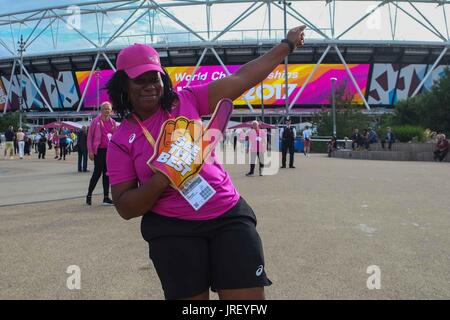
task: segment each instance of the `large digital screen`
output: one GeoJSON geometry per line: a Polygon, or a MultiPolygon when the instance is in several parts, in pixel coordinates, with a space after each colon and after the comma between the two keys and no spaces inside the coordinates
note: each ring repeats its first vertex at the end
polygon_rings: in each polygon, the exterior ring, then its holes
{"type": "MultiPolygon", "coordinates": [[[[335,90],[338,95],[355,104],[362,104],[363,102],[356,89],[344,66],[340,64],[325,64],[319,66],[295,104],[304,105],[318,105],[331,103],[331,78],[337,78],[335,90]]],[[[251,104],[261,104],[263,99],[264,104],[271,105],[285,105],[285,69],[284,65],[279,65],[262,83],[249,90],[233,102],[238,105],[246,105],[246,100],[251,104]]],[[[288,88],[289,102],[293,101],[315,66],[315,64],[291,64],[288,68],[288,88]]],[[[220,66],[200,66],[192,79],[189,85],[196,85],[213,81],[225,77],[228,73],[220,66]]],[[[176,89],[180,90],[187,85],[194,71],[195,67],[170,67],[166,68],[176,89]]],[[[352,73],[356,82],[364,96],[366,91],[370,64],[350,64],[348,66],[352,73]]],[[[241,65],[229,65],[225,66],[232,75],[241,65]]]]}
{"type": "MultiPolygon", "coordinates": [[[[336,92],[341,97],[345,97],[346,101],[356,104],[362,104],[363,102],[343,65],[339,64],[325,64],[318,67],[296,103],[300,105],[326,105],[331,103],[331,78],[337,78],[336,85],[336,92]]],[[[285,76],[284,65],[279,65],[264,81],[246,92],[233,102],[237,105],[246,105],[246,99],[250,104],[257,105],[261,104],[270,105],[285,105],[285,76]]],[[[200,66],[190,82],[189,81],[194,71],[194,66],[167,67],[166,69],[174,85],[174,90],[179,91],[187,85],[197,85],[211,82],[227,76],[227,71],[220,65],[213,66],[200,66]]],[[[85,108],[93,108],[97,106],[97,98],[100,103],[109,99],[105,88],[106,84],[113,74],[112,70],[95,71],[91,79],[84,101],[85,108]]],[[[288,70],[288,80],[289,102],[292,102],[316,64],[290,64],[288,70]]],[[[361,91],[365,95],[370,64],[350,64],[348,65],[361,91]]],[[[79,86],[81,96],[86,88],[90,71],[75,72],[79,86]]],[[[226,65],[228,71],[231,75],[239,69],[241,65],[226,65]]]]}
{"type": "Polygon", "coordinates": [[[6,91],[0,78],[0,111],[3,111],[6,106],[7,96],[6,91]]]}

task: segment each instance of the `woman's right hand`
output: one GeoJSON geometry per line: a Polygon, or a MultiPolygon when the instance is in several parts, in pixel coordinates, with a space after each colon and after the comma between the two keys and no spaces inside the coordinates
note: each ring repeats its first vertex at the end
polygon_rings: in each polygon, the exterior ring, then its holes
{"type": "Polygon", "coordinates": [[[94,154],[90,153],[89,154],[89,159],[92,161],[94,161],[94,154]]]}

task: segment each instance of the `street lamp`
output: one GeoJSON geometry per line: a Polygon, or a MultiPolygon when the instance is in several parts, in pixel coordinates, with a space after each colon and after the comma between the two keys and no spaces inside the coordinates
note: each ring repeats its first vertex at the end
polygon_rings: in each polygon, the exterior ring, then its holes
{"type": "Polygon", "coordinates": [[[23,78],[22,80],[23,74],[23,53],[25,50],[25,43],[23,40],[23,36],[22,34],[19,42],[18,40],[18,44],[19,46],[18,50],[20,57],[20,79],[19,83],[20,87],[19,106],[19,127],[22,128],[22,119],[23,99],[23,78]]]}
{"type": "Polygon", "coordinates": [[[332,81],[331,82],[332,92],[332,103],[333,121],[333,136],[337,137],[336,136],[336,116],[335,99],[335,84],[337,80],[337,78],[333,77],[329,79],[332,81]]]}
{"type": "Polygon", "coordinates": [[[99,112],[100,106],[100,97],[99,90],[100,74],[100,70],[98,67],[96,70],[96,74],[97,90],[97,113],[99,112]]]}
{"type": "MultiPolygon", "coordinates": [[[[262,122],[265,122],[264,115],[264,91],[263,87],[264,85],[264,81],[261,81],[260,85],[261,91],[261,110],[262,122]]],[[[262,56],[262,43],[260,43],[259,46],[259,56],[262,56]]]]}

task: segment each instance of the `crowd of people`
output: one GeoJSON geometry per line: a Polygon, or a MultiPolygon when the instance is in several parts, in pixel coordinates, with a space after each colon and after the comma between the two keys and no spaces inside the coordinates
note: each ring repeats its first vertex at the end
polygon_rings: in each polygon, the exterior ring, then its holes
{"type": "Polygon", "coordinates": [[[14,159],[14,156],[19,156],[19,159],[23,159],[26,156],[30,156],[34,153],[38,155],[38,159],[45,159],[47,150],[55,149],[55,155],[54,159],[65,160],[67,155],[70,154],[76,150],[77,140],[77,132],[65,128],[55,129],[47,129],[43,128],[35,132],[26,132],[21,128],[15,130],[13,126],[9,126],[4,135],[5,137],[5,142],[4,159],[14,159]]]}
{"type": "MultiPolygon", "coordinates": [[[[9,126],[5,132],[5,143],[4,158],[13,160],[16,155],[19,155],[19,159],[24,159],[24,156],[31,156],[34,151],[38,159],[46,159],[47,151],[54,150],[54,159],[65,161],[67,156],[74,152],[78,152],[78,157],[77,166],[78,172],[89,172],[88,167],[88,159],[94,162],[94,169],[90,180],[86,198],[86,204],[92,205],[92,194],[100,178],[102,177],[104,194],[103,205],[112,205],[112,201],[109,197],[109,191],[110,187],[106,164],[106,154],[108,145],[111,138],[118,125],[111,117],[112,107],[109,102],[104,102],[101,106],[101,113],[91,122],[90,127],[83,126],[79,129],[57,128],[50,129],[46,128],[42,128],[35,132],[26,133],[21,127],[15,130],[13,126],[9,126]]],[[[0,146],[2,141],[0,136],[0,146]]]]}
{"type": "MultiPolygon", "coordinates": [[[[359,129],[355,128],[351,137],[352,143],[352,150],[370,150],[370,145],[378,142],[378,136],[376,132],[373,128],[364,129],[361,135],[359,129]]],[[[394,141],[394,137],[390,128],[389,127],[386,136],[386,138],[381,140],[383,148],[386,141],[389,141],[389,149],[391,149],[392,144],[394,141]],[[388,138],[389,135],[389,139],[388,138]]]]}
{"type": "Polygon", "coordinates": [[[371,151],[371,145],[380,142],[382,149],[388,148],[388,150],[392,150],[392,146],[396,140],[395,136],[391,128],[387,126],[386,130],[385,135],[379,139],[377,134],[374,129],[369,127],[368,129],[363,129],[362,133],[360,133],[358,128],[354,129],[351,137],[352,143],[352,150],[366,150],[371,151]]]}

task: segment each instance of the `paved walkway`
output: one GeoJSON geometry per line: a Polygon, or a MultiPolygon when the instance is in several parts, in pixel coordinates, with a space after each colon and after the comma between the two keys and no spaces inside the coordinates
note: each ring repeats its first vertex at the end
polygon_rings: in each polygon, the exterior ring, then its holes
{"type": "MultiPolygon", "coordinates": [[[[285,169],[273,176],[244,177],[248,169],[245,165],[227,166],[240,193],[253,207],[258,218],[258,228],[264,244],[267,272],[274,284],[266,290],[268,299],[450,299],[450,287],[450,165],[446,163],[396,162],[331,159],[319,154],[308,158],[296,153],[296,169],[285,169]],[[367,289],[367,267],[377,265],[381,272],[381,289],[367,289]]],[[[101,196],[94,197],[92,207],[84,206],[84,197],[91,174],[77,174],[74,154],[65,162],[51,159],[37,160],[33,154],[32,159],[0,161],[0,299],[163,299],[163,294],[155,271],[148,258],[148,249],[140,234],[139,219],[124,222],[112,208],[100,206],[101,196]],[[75,264],[81,268],[81,290],[69,291],[66,286],[66,268],[75,264]]],[[[100,182],[96,193],[101,194],[100,182]]]]}

